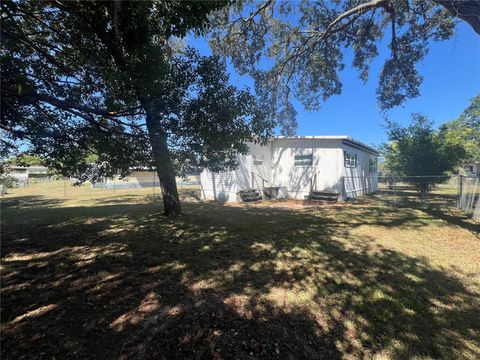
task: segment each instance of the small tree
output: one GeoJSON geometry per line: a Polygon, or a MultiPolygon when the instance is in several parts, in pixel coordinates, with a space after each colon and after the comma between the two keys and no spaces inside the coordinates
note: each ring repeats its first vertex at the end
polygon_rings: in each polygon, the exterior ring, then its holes
{"type": "Polygon", "coordinates": [[[443,125],[440,129],[444,134],[446,141],[464,146],[467,154],[465,161],[466,163],[478,161],[480,160],[480,95],[478,95],[471,100],[470,105],[466,108],[458,118],[443,125]]]}
{"type": "Polygon", "coordinates": [[[459,144],[453,143],[446,141],[444,132],[434,130],[433,123],[424,116],[420,114],[412,114],[412,124],[407,127],[402,127],[394,122],[389,121],[386,125],[389,142],[382,146],[385,159],[385,167],[397,176],[403,176],[407,177],[408,182],[415,186],[420,195],[423,197],[427,195],[432,187],[444,180],[439,176],[443,176],[452,171],[460,164],[466,153],[464,147],[459,144]]]}
{"type": "Polygon", "coordinates": [[[32,155],[25,153],[23,153],[8,159],[3,163],[6,165],[30,166],[34,166],[36,165],[41,166],[46,165],[44,161],[40,156],[36,155],[32,155]]]}

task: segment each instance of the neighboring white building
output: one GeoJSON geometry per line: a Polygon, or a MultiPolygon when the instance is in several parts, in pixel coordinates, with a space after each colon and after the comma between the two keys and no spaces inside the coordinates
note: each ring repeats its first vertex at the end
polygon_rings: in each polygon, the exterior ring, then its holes
{"type": "Polygon", "coordinates": [[[467,176],[469,176],[480,177],[480,161],[476,161],[478,162],[473,162],[466,165],[464,167],[465,172],[467,176]]]}
{"type": "Polygon", "coordinates": [[[278,137],[273,139],[265,146],[254,144],[250,145],[248,154],[239,156],[238,161],[239,165],[236,170],[216,173],[205,170],[201,173],[200,179],[202,187],[202,193],[205,199],[221,201],[238,201],[238,191],[254,188],[261,191],[273,187],[278,193],[277,197],[285,197],[304,200],[309,197],[313,191],[323,191],[337,194],[340,201],[363,194],[377,191],[377,172],[378,152],[372,148],[347,136],[299,136],[297,137],[278,137]]]}
{"type": "Polygon", "coordinates": [[[19,186],[22,186],[28,183],[29,178],[31,174],[35,174],[35,175],[39,174],[46,175],[48,174],[48,168],[44,166],[36,165],[28,166],[24,166],[8,165],[8,175],[15,178],[19,186]]]}
{"type": "MultiPolygon", "coordinates": [[[[118,189],[139,188],[156,187],[160,186],[160,185],[157,173],[155,171],[147,170],[135,170],[128,176],[123,178],[117,177],[109,179],[105,179],[105,181],[92,184],[92,188],[118,189]]],[[[184,178],[176,177],[176,181],[177,185],[199,185],[198,175],[191,175],[184,178]]]]}

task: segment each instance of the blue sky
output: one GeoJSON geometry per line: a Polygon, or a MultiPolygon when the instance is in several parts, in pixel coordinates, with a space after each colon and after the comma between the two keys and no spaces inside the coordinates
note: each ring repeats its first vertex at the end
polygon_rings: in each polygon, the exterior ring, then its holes
{"type": "MultiPolygon", "coordinates": [[[[419,112],[426,115],[438,125],[455,118],[467,107],[470,99],[480,93],[480,37],[465,22],[458,22],[456,35],[447,41],[432,43],[428,54],[418,66],[418,70],[424,77],[419,97],[408,101],[401,107],[396,107],[388,112],[388,117],[402,124],[408,124],[411,113],[419,112]]],[[[358,72],[351,68],[346,55],[345,68],[341,74],[343,85],[343,94],[331,98],[325,102],[320,110],[315,112],[306,112],[300,103],[295,103],[298,124],[297,135],[349,135],[368,144],[377,145],[387,140],[382,126],[384,119],[377,105],[375,92],[379,74],[383,61],[389,54],[389,50],[384,46],[379,46],[379,58],[372,64],[369,81],[365,84],[358,78],[358,72]]],[[[251,86],[252,80],[245,76],[241,77],[229,66],[231,82],[239,86],[251,86]]],[[[206,39],[190,39],[189,43],[197,48],[204,54],[210,54],[206,39]]]]}

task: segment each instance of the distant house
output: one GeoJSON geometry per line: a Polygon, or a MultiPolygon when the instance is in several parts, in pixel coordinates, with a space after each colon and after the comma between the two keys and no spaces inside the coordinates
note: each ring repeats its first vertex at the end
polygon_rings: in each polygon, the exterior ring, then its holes
{"type": "Polygon", "coordinates": [[[465,173],[467,176],[471,176],[480,177],[480,161],[475,161],[477,162],[473,162],[464,166],[465,173]]]}
{"type": "Polygon", "coordinates": [[[154,171],[148,170],[134,170],[134,172],[132,168],[132,173],[128,176],[123,178],[117,177],[105,179],[103,182],[99,182],[92,184],[93,188],[117,189],[128,188],[141,188],[146,187],[159,186],[159,182],[158,177],[154,171]]]}
{"type": "Polygon", "coordinates": [[[24,166],[8,165],[8,175],[16,179],[18,184],[22,186],[28,183],[28,179],[33,176],[44,175],[46,176],[48,173],[48,168],[44,166],[35,165],[29,166],[24,166]]]}
{"type": "MultiPolygon", "coordinates": [[[[118,177],[106,179],[102,182],[98,182],[91,185],[93,188],[116,189],[143,188],[161,186],[156,171],[141,169],[132,169],[132,172],[126,177],[122,178],[118,177]]],[[[176,179],[177,185],[198,185],[199,183],[198,176],[194,175],[189,175],[186,179],[178,177],[176,179]]]]}
{"type": "Polygon", "coordinates": [[[302,137],[276,137],[269,141],[267,145],[250,144],[248,153],[238,157],[239,166],[236,170],[216,173],[204,170],[200,177],[204,199],[223,201],[238,201],[238,192],[248,189],[255,189],[276,198],[285,198],[304,199],[334,195],[340,201],[346,198],[377,191],[377,166],[379,154],[375,149],[347,136],[304,136],[302,137]]]}

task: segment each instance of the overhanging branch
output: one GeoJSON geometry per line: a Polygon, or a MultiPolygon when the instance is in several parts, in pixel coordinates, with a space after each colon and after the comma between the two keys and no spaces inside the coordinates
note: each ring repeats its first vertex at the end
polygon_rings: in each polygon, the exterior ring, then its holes
{"type": "Polygon", "coordinates": [[[452,16],[457,17],[463,20],[469,24],[476,33],[480,35],[480,0],[432,0],[436,3],[444,7],[452,16]]]}
{"type": "Polygon", "coordinates": [[[102,109],[87,106],[70,102],[65,100],[61,100],[51,96],[36,93],[20,94],[18,90],[10,86],[2,85],[2,90],[3,90],[10,95],[17,97],[21,101],[31,103],[42,102],[47,103],[53,106],[64,110],[73,109],[91,114],[98,115],[107,118],[111,118],[128,116],[132,111],[136,111],[140,108],[137,106],[130,108],[117,112],[112,112],[102,109]]]}

